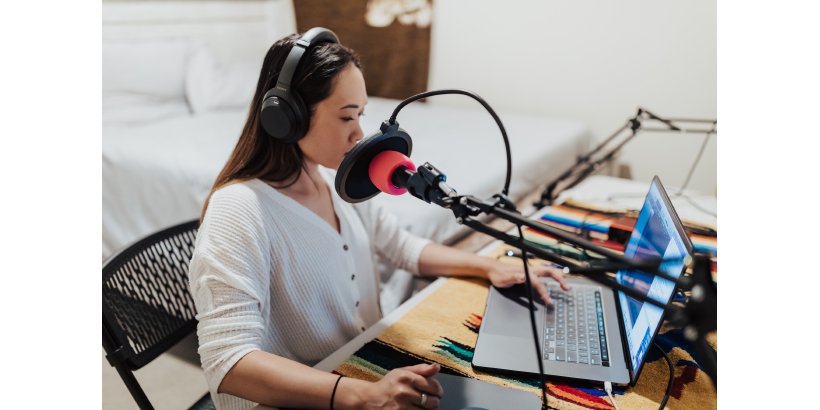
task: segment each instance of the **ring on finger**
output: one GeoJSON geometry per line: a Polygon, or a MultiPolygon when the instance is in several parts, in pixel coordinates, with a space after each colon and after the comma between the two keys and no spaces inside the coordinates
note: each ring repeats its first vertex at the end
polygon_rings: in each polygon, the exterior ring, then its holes
{"type": "Polygon", "coordinates": [[[421,401],[420,406],[424,406],[426,403],[427,399],[427,395],[426,393],[422,393],[421,396],[421,401]]]}

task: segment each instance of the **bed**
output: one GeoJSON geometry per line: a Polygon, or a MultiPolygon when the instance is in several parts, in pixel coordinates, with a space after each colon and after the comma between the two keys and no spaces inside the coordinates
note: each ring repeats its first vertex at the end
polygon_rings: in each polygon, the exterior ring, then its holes
{"type": "MultiPolygon", "coordinates": [[[[164,2],[103,3],[103,29],[102,254],[103,260],[139,238],[169,226],[199,217],[205,199],[239,137],[258,73],[258,63],[271,38],[279,38],[293,30],[291,2],[281,0],[239,2],[171,2],[173,8],[164,2]],[[241,35],[248,36],[248,32],[266,32],[264,38],[252,37],[258,45],[235,49],[225,44],[230,24],[241,26],[241,35]],[[184,27],[204,25],[222,33],[216,40],[197,33],[210,33],[209,29],[184,27]],[[271,22],[278,22],[279,31],[271,29],[271,22]]],[[[502,190],[506,161],[500,133],[490,115],[476,103],[474,109],[443,108],[427,103],[414,103],[403,109],[397,121],[411,134],[414,144],[411,158],[418,164],[430,162],[446,174],[450,185],[461,193],[487,197],[502,190]]],[[[580,122],[499,112],[511,143],[513,167],[510,197],[516,199],[550,181],[591,147],[589,130],[580,122]]],[[[456,224],[451,212],[408,196],[394,197],[382,194],[373,199],[387,206],[410,232],[443,244],[458,236],[464,228],[456,224]]],[[[388,118],[399,101],[371,96],[360,123],[366,135],[378,129],[379,124],[388,118]]],[[[382,266],[382,278],[387,287],[407,289],[407,276],[394,275],[390,266],[382,266]]],[[[408,295],[401,290],[397,300],[386,305],[397,304],[408,295]]]]}
{"type": "MultiPolygon", "coordinates": [[[[102,161],[103,189],[103,258],[134,240],[168,226],[198,217],[215,179],[235,145],[246,116],[246,110],[226,110],[198,115],[184,114],[141,125],[103,127],[102,161]]],[[[490,116],[482,110],[461,110],[416,104],[404,108],[398,122],[413,136],[414,148],[411,158],[419,163],[430,162],[447,175],[449,184],[460,192],[486,198],[502,190],[506,163],[501,136],[490,116]]],[[[578,122],[505,114],[500,114],[510,137],[513,167],[510,195],[514,199],[544,184],[572,164],[577,156],[589,148],[588,130],[578,122]]],[[[409,232],[444,243],[460,231],[451,212],[406,196],[397,197],[381,194],[372,200],[382,202],[401,218],[409,232]]],[[[380,122],[388,118],[398,101],[371,96],[360,124],[365,132],[377,130],[380,122]]]]}

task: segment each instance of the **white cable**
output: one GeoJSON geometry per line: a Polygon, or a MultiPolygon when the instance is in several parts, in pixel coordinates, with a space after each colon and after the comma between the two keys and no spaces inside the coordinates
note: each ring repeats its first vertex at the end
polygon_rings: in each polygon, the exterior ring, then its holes
{"type": "Polygon", "coordinates": [[[619,409],[611,393],[612,389],[612,385],[611,382],[607,381],[605,383],[605,389],[612,403],[616,410],[620,410],[619,409]]]}

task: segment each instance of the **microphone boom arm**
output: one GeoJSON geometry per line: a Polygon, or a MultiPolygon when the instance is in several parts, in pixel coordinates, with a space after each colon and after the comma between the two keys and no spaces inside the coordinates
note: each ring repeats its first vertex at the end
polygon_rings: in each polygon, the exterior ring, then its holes
{"type": "MultiPolygon", "coordinates": [[[[341,165],[346,171],[337,175],[336,188],[347,202],[357,202],[368,199],[377,193],[376,186],[371,184],[373,171],[354,167],[356,160],[365,157],[365,148],[374,147],[393,136],[403,141],[407,149],[400,153],[409,155],[411,144],[409,135],[398,127],[396,119],[402,108],[415,101],[432,96],[448,94],[461,94],[477,100],[490,114],[498,125],[505,146],[507,165],[504,187],[501,193],[483,201],[471,196],[460,195],[446,183],[446,175],[427,162],[414,171],[402,165],[392,171],[389,182],[398,188],[405,189],[414,197],[452,210],[457,222],[522,250],[522,257],[527,270],[527,252],[565,267],[564,273],[577,273],[603,285],[622,292],[639,301],[659,307],[670,313],[669,319],[672,324],[683,328],[685,337],[694,344],[699,356],[698,362],[717,388],[717,366],[716,353],[705,338],[707,334],[717,329],[717,291],[711,276],[711,262],[708,254],[701,252],[672,261],[659,258],[634,260],[560,229],[523,217],[508,197],[512,166],[510,145],[504,126],[497,114],[481,97],[467,90],[449,89],[424,92],[402,101],[395,109],[389,120],[383,122],[380,133],[374,135],[371,142],[360,150],[354,149],[341,165]],[[617,282],[607,275],[608,271],[639,270],[666,279],[682,289],[691,291],[691,297],[683,307],[673,303],[672,298],[666,303],[650,298],[646,294],[617,282]],[[569,259],[525,240],[522,226],[599,255],[610,263],[593,265],[569,259]],[[498,216],[518,226],[518,237],[497,230],[475,219],[482,214],[498,216]],[[682,262],[693,269],[691,276],[672,277],[661,269],[665,262],[682,262]],[[349,195],[345,183],[350,180],[363,182],[354,196],[349,195]],[[367,180],[361,175],[369,172],[371,180],[367,180]]],[[[569,177],[619,133],[632,124],[632,139],[640,125],[637,116],[559,178],[559,181],[569,177]]],[[[532,292],[529,292],[530,319],[537,355],[541,356],[533,310],[532,292]]],[[[581,171],[581,179],[602,163],[612,158],[624,142],[600,160],[593,161],[590,166],[581,171]]],[[[651,119],[660,121],[671,130],[681,130],[668,121],[643,110],[651,119]]],[[[546,404],[546,385],[541,361],[538,360],[542,393],[546,404]]],[[[542,198],[552,197],[558,181],[548,187],[542,198]]],[[[526,276],[525,284],[532,291],[530,277],[526,276]]]]}

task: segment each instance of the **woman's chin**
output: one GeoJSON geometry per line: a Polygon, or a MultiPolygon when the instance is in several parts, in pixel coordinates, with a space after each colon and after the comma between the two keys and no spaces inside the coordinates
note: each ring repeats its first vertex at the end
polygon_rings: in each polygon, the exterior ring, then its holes
{"type": "Polygon", "coordinates": [[[334,164],[329,164],[326,166],[325,167],[333,170],[338,171],[339,168],[343,160],[340,160],[333,163],[334,164]]]}

